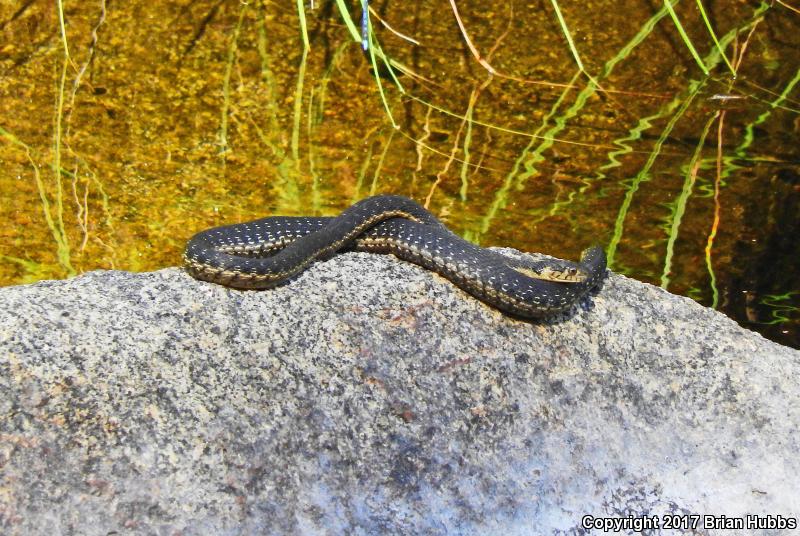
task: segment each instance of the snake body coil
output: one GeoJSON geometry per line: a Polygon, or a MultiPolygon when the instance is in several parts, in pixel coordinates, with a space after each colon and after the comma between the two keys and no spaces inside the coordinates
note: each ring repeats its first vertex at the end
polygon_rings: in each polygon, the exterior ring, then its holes
{"type": "Polygon", "coordinates": [[[323,258],[343,249],[393,254],[401,259],[417,264],[440,274],[477,298],[505,312],[525,317],[543,317],[567,310],[592,289],[605,274],[606,262],[604,251],[599,246],[586,249],[579,263],[558,260],[536,261],[521,261],[478,247],[452,233],[428,211],[414,201],[401,196],[376,196],[358,202],[335,218],[271,217],[245,223],[213,228],[196,234],[187,245],[184,256],[186,270],[196,278],[236,288],[257,289],[274,287],[304,270],[316,259],[323,258]]]}

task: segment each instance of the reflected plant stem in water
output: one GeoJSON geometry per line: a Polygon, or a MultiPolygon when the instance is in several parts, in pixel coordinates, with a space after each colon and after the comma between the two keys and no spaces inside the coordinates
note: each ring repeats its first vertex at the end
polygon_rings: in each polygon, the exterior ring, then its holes
{"type": "MultiPolygon", "coordinates": [[[[506,176],[500,188],[496,190],[493,200],[484,216],[480,221],[477,229],[467,235],[469,240],[479,244],[483,236],[489,229],[498,212],[508,205],[508,195],[514,183],[520,184],[520,180],[524,181],[533,176],[537,175],[538,171],[535,166],[545,159],[542,155],[544,144],[540,143],[536,150],[534,147],[542,137],[540,133],[546,128],[570,92],[570,88],[565,88],[546,115],[542,118],[542,122],[530,136],[530,140],[513,164],[512,168],[506,176]],[[521,166],[526,170],[519,174],[521,166]]],[[[570,85],[580,77],[581,72],[577,71],[573,76],[570,85]]]]}
{"type": "Polygon", "coordinates": [[[220,129],[218,136],[220,150],[219,152],[224,166],[230,148],[228,142],[228,130],[229,112],[231,104],[230,93],[230,80],[234,63],[235,63],[238,49],[238,42],[243,21],[248,5],[243,3],[240,7],[239,17],[232,36],[228,51],[223,78],[223,85],[222,89],[223,97],[221,109],[220,129]]]}
{"type": "MultiPolygon", "coordinates": [[[[368,170],[371,163],[373,152],[373,147],[374,141],[368,147],[361,166],[360,165],[359,171],[351,200],[353,204],[361,199],[361,190],[368,170]]],[[[374,131],[374,128],[365,138],[365,142],[374,131]]]]}
{"type": "MultiPolygon", "coordinates": [[[[610,269],[614,266],[616,251],[621,240],[624,228],[624,221],[627,216],[633,197],[641,184],[649,180],[649,171],[659,153],[664,142],[674,127],[677,121],[685,112],[691,102],[708,80],[709,75],[699,80],[691,81],[688,90],[688,95],[659,137],[645,165],[634,178],[631,182],[618,213],[612,237],[607,249],[608,265],[610,269]]],[[[723,49],[729,45],[742,30],[749,28],[752,36],[752,29],[761,21],[761,16],[770,6],[763,1],[754,13],[751,21],[739,28],[735,28],[727,33],[721,41],[723,49]]],[[[709,71],[720,62],[720,53],[715,47],[702,61],[709,71]]],[[[715,279],[712,273],[712,282],[713,292],[716,294],[715,279]]],[[[705,254],[709,257],[711,249],[707,246],[705,254]]],[[[717,181],[721,180],[721,173],[717,174],[717,181]]],[[[708,261],[709,270],[711,268],[710,261],[708,261]]]]}
{"type": "MultiPolygon", "coordinates": [[[[457,131],[448,157],[443,168],[436,173],[436,179],[432,184],[427,194],[425,201],[423,205],[426,209],[430,210],[430,206],[433,195],[438,186],[443,180],[451,165],[456,158],[456,155],[460,148],[459,145],[460,139],[466,122],[461,122],[457,131]]],[[[461,164],[468,165],[464,160],[461,164]]]]}
{"type": "Polygon", "coordinates": [[[53,166],[56,189],[55,209],[56,213],[55,221],[57,232],[55,236],[57,245],[57,256],[59,262],[65,270],[68,276],[73,276],[76,272],[71,263],[70,247],[63,217],[64,212],[61,155],[62,131],[62,120],[64,113],[65,87],[68,66],[73,63],[69,52],[64,17],[62,0],[58,0],[58,11],[62,41],[64,52],[56,100],[56,109],[54,118],[53,149],[53,166]]]}
{"type": "Polygon", "coordinates": [[[389,134],[388,139],[379,158],[379,160],[375,170],[373,174],[373,178],[371,186],[369,195],[372,196],[376,195],[377,191],[377,185],[388,150],[392,143],[393,138],[395,134],[396,130],[392,129],[389,134]]]}
{"type": "MultiPolygon", "coordinates": [[[[554,121],[557,123],[542,136],[538,135],[545,123],[536,132],[535,139],[540,137],[544,140],[533,152],[537,163],[543,160],[543,153],[559,140],[556,135],[566,127],[567,122],[578,114],[598,88],[596,84],[590,81],[588,85],[582,89],[572,106],[554,121]]],[[[616,65],[629,55],[653,30],[658,22],[667,15],[667,9],[663,8],[648,20],[632,39],[612,58],[606,62],[598,79],[604,79],[612,73],[616,65]]],[[[481,227],[477,239],[489,229],[491,222],[498,210],[504,208],[507,203],[508,188],[501,187],[496,193],[494,199],[482,221],[481,227]]],[[[526,172],[517,178],[516,184],[517,190],[522,190],[527,180],[539,172],[531,165],[529,170],[527,165],[526,172]]],[[[572,87],[581,73],[579,70],[566,87],[572,87]]],[[[566,94],[565,90],[557,103],[558,105],[566,94]]],[[[552,114],[548,114],[547,119],[551,117],[554,109],[550,109],[552,114]]],[[[522,153],[529,151],[532,143],[522,153]]],[[[545,216],[541,216],[538,221],[543,220],[545,216]]]]}
{"type": "Polygon", "coordinates": [[[763,112],[752,122],[746,125],[744,129],[745,133],[742,141],[733,152],[736,158],[742,160],[748,160],[746,153],[752,144],[755,138],[754,132],[756,127],[766,122],[774,110],[780,106],[800,81],[800,68],[794,76],[775,99],[769,103],[769,109],[763,112]]]}
{"type": "MultiPolygon", "coordinates": [[[[77,108],[76,98],[84,76],[94,60],[99,39],[99,30],[106,20],[106,0],[101,0],[98,18],[91,31],[91,39],[87,51],[87,59],[81,64],[73,81],[63,121],[62,144],[69,156],[76,161],[73,172],[69,172],[62,167],[61,174],[70,176],[74,202],[77,208],[76,219],[83,236],[80,248],[81,253],[85,250],[90,235],[88,194],[90,183],[94,184],[101,197],[101,204],[105,224],[113,236],[114,230],[108,196],[102,183],[95,172],[82,156],[75,151],[70,144],[73,114],[77,108]],[[79,168],[81,168],[86,178],[83,182],[84,189],[82,199],[78,195],[79,168]]],[[[103,242],[98,236],[93,238],[111,253],[110,264],[114,267],[114,248],[103,242]]],[[[74,62],[70,59],[74,68],[74,62]]]]}
{"type": "Polygon", "coordinates": [[[319,126],[323,123],[328,92],[328,88],[334,70],[338,65],[348,45],[346,42],[339,45],[322,75],[318,85],[310,91],[309,97],[307,125],[308,155],[309,172],[312,178],[311,191],[311,202],[314,215],[322,215],[322,202],[321,179],[316,167],[316,138],[315,134],[319,126]]]}
{"type": "MultiPolygon", "coordinates": [[[[474,109],[480,95],[491,83],[494,77],[490,72],[485,80],[478,86],[473,86],[469,99],[467,108],[461,127],[466,122],[466,130],[463,145],[463,151],[464,157],[462,163],[460,172],[461,186],[459,191],[459,195],[462,203],[466,202],[469,183],[468,172],[470,165],[470,150],[472,139],[474,109]]],[[[509,4],[509,13],[508,22],[504,31],[495,41],[487,56],[487,61],[491,61],[492,57],[502,42],[507,36],[511,29],[511,24],[513,20],[513,4],[509,4]]],[[[460,126],[459,133],[462,131],[460,126]]]]}
{"type": "Polygon", "coordinates": [[[723,148],[722,144],[724,121],[726,110],[721,110],[719,118],[717,140],[717,171],[714,186],[714,215],[710,233],[709,234],[705,250],[705,259],[710,278],[710,284],[712,292],[712,302],[711,307],[716,309],[719,302],[719,293],[716,284],[716,276],[714,272],[712,261],[712,251],[720,220],[721,207],[719,198],[721,177],[722,173],[722,160],[723,148]]]}
{"type": "MultiPolygon", "coordinates": [[[[589,188],[594,181],[606,179],[606,175],[602,171],[622,166],[617,157],[633,152],[633,148],[626,142],[637,141],[641,138],[641,134],[652,126],[652,121],[672,112],[678,104],[679,100],[673,99],[655,115],[640,119],[635,127],[630,130],[627,137],[613,140],[614,147],[619,149],[608,153],[609,164],[600,168],[593,179],[586,180],[581,188],[565,202],[554,202],[549,214],[551,217],[569,205],[589,188]]],[[[667,15],[667,10],[665,6],[651,17],[636,34],[605,66],[603,77],[610,75],[616,65],[627,57],[653,32],[657,23],[667,15]]]]}
{"type": "Polygon", "coordinates": [[[765,295],[761,301],[762,305],[771,308],[771,320],[759,323],[766,325],[771,325],[794,322],[800,319],[800,307],[792,305],[791,300],[796,297],[800,297],[800,292],[795,291],[791,291],[780,295],[765,295]]]}
{"type": "MultiPolygon", "coordinates": [[[[267,131],[274,135],[279,132],[278,113],[279,107],[276,101],[276,86],[275,77],[270,66],[270,60],[267,49],[267,24],[266,20],[267,14],[263,2],[260,6],[260,14],[257,27],[258,31],[257,44],[257,50],[259,54],[261,75],[265,87],[266,101],[266,116],[268,120],[267,131]]],[[[279,145],[263,133],[256,123],[251,120],[255,127],[260,138],[271,151],[275,157],[281,160],[285,157],[284,151],[279,145]]]]}
{"type": "MultiPolygon", "coordinates": [[[[58,247],[64,239],[61,228],[59,229],[51,213],[50,204],[43,179],[42,179],[38,165],[33,157],[31,148],[11,133],[0,127],[0,136],[24,151],[26,158],[33,169],[34,179],[41,203],[42,209],[46,224],[58,247]]],[[[33,265],[26,265],[30,267],[33,265]]]]}
{"type": "Polygon", "coordinates": [[[418,178],[418,174],[423,168],[423,164],[427,153],[422,149],[426,146],[425,141],[429,139],[431,134],[430,125],[431,116],[433,109],[432,107],[427,107],[426,110],[425,119],[422,125],[423,134],[419,138],[413,139],[417,160],[415,168],[412,174],[412,182],[410,188],[409,196],[413,198],[416,190],[416,185],[418,178]]]}
{"type": "Polygon", "coordinates": [[[279,206],[280,210],[294,213],[303,209],[304,205],[301,196],[298,178],[302,175],[301,164],[300,143],[305,81],[308,55],[309,49],[304,48],[299,65],[293,100],[292,128],[290,142],[290,157],[284,160],[279,167],[279,173],[281,180],[278,192],[280,201],[279,206]]]}
{"type": "Polygon", "coordinates": [[[682,102],[667,124],[657,140],[645,164],[630,182],[618,212],[614,226],[614,230],[607,249],[608,267],[612,268],[614,264],[617,248],[621,241],[624,230],[624,224],[634,197],[642,183],[650,181],[650,171],[661,151],[662,146],[668,138],[678,121],[687,110],[702,86],[702,81],[692,81],[688,95],[682,102]]]}
{"type": "Polygon", "coordinates": [[[316,168],[315,159],[315,151],[314,132],[315,128],[314,99],[315,91],[310,91],[307,113],[308,165],[312,181],[311,184],[311,198],[312,214],[316,216],[320,215],[321,211],[321,203],[320,180],[319,174],[316,168]]]}
{"type": "Polygon", "coordinates": [[[705,125],[692,156],[680,195],[672,205],[673,209],[670,219],[671,223],[668,238],[664,266],[661,278],[661,287],[667,290],[669,285],[675,244],[679,234],[679,230],[686,207],[689,199],[692,194],[693,189],[701,163],[700,158],[707,136],[714,121],[719,117],[720,113],[718,112],[708,120],[705,125]]]}

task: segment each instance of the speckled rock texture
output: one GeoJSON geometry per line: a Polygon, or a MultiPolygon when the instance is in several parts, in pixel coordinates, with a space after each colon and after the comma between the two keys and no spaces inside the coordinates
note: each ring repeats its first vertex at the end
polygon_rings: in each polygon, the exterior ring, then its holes
{"type": "Polygon", "coordinates": [[[512,319],[478,302],[435,274],[386,256],[350,252],[317,264],[287,285],[267,292],[237,291],[194,280],[177,268],[148,273],[94,272],[69,280],[0,289],[0,533],[11,535],[405,534],[464,535],[582,534],[582,516],[615,517],[673,514],[800,516],[800,352],[774,344],[690,300],[614,274],[569,314],[542,323],[512,319]]]}

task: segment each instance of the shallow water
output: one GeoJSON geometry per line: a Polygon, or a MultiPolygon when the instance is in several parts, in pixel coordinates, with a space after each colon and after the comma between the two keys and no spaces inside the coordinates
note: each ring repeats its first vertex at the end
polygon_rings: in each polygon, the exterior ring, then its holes
{"type": "MultiPolygon", "coordinates": [[[[275,214],[334,214],[360,198],[377,193],[403,193],[425,203],[455,231],[482,245],[501,245],[573,259],[592,242],[606,245],[614,270],[714,306],[746,326],[784,344],[800,348],[800,54],[800,15],[785,3],[703,2],[709,21],[730,65],[722,59],[693,1],[675,3],[676,15],[709,73],[702,72],[662,2],[561,2],[561,13],[583,68],[582,73],[551,2],[509,2],[487,12],[485,2],[455,2],[470,44],[460,30],[450,2],[372,2],[376,43],[395,63],[398,86],[379,59],[378,77],[333,1],[305,2],[310,50],[305,52],[295,3],[186,0],[180,3],[64,1],[62,36],[59,10],[44,0],[0,3],[0,219],[0,284],[15,284],[102,268],[146,270],[179,264],[186,239],[201,228],[275,214]]],[[[350,1],[356,25],[361,11],[350,1]]]]}

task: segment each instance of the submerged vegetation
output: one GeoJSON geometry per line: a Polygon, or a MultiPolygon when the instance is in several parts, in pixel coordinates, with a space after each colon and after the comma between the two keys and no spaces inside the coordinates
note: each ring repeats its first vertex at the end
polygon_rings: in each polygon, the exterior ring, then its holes
{"type": "Polygon", "coordinates": [[[612,269],[689,296],[782,343],[800,347],[800,105],[800,12],[787,2],[651,1],[602,2],[512,1],[491,7],[461,0],[433,3],[366,0],[141,2],[113,3],[34,0],[0,5],[0,160],[1,217],[0,283],[11,284],[72,275],[95,268],[150,269],[177,264],[185,239],[201,228],[273,214],[334,214],[357,199],[378,193],[400,193],[418,199],[470,240],[486,245],[506,245],[572,259],[591,242],[605,244],[612,269]]]}

